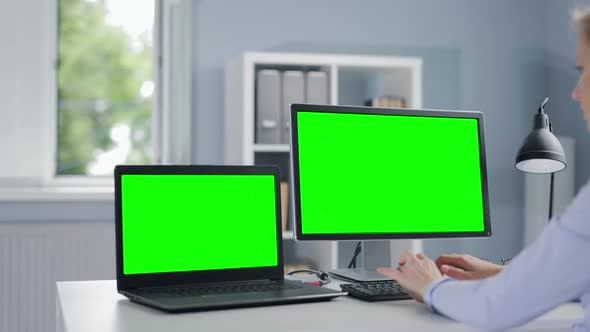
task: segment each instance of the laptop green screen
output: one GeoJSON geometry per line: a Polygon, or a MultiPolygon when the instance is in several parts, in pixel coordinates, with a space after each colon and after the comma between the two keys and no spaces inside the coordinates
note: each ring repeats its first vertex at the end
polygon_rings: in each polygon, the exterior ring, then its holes
{"type": "Polygon", "coordinates": [[[276,200],[275,195],[275,180],[273,175],[246,175],[124,174],[121,179],[123,274],[136,274],[211,270],[256,267],[270,267],[278,265],[276,200]]]}
{"type": "Polygon", "coordinates": [[[485,228],[478,122],[477,118],[467,118],[316,112],[298,111],[297,116],[297,133],[300,200],[299,212],[302,234],[432,233],[483,232],[485,228]]]}

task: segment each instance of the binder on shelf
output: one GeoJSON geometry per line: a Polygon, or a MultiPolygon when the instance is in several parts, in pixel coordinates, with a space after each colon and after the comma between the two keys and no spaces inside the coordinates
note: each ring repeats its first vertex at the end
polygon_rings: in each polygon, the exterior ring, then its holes
{"type": "Polygon", "coordinates": [[[404,98],[389,96],[379,96],[368,100],[365,104],[365,106],[379,107],[388,108],[406,108],[407,106],[404,98]]]}
{"type": "Polygon", "coordinates": [[[255,118],[256,128],[256,134],[255,141],[259,144],[276,144],[280,143],[280,136],[281,132],[280,127],[281,91],[281,80],[279,71],[275,70],[261,70],[256,73],[256,114],[255,118]]]}
{"type": "Polygon", "coordinates": [[[290,105],[296,103],[302,103],[305,101],[304,88],[304,79],[303,72],[289,70],[291,71],[284,71],[282,77],[282,103],[281,136],[281,144],[288,144],[290,141],[290,105]]]}
{"type": "Polygon", "coordinates": [[[306,73],[306,103],[313,104],[329,104],[328,79],[327,73],[320,71],[310,71],[306,73]]]}

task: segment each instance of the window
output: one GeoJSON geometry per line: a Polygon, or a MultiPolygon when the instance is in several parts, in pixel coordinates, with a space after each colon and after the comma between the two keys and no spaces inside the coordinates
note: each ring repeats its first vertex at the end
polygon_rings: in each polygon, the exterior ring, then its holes
{"type": "Polygon", "coordinates": [[[56,175],[89,175],[94,176],[111,175],[115,165],[124,163],[147,164],[153,161],[153,146],[152,109],[155,86],[154,71],[154,44],[155,0],[59,0],[58,22],[57,125],[56,175]]]}

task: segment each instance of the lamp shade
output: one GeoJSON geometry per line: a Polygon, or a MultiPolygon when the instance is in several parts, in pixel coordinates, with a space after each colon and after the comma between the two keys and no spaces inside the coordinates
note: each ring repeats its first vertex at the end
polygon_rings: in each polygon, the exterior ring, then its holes
{"type": "Polygon", "coordinates": [[[525,139],[520,148],[516,158],[516,168],[522,171],[532,173],[551,173],[558,172],[566,168],[567,164],[565,153],[559,141],[552,132],[548,117],[543,111],[543,107],[546,103],[548,99],[546,99],[535,116],[533,130],[525,139]]]}

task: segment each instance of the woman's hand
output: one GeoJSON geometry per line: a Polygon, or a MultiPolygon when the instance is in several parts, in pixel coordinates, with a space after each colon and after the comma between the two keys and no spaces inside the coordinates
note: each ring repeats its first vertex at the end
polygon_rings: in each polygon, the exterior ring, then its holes
{"type": "Polygon", "coordinates": [[[436,264],[440,271],[442,273],[450,277],[462,280],[476,280],[486,278],[494,275],[503,270],[503,266],[491,263],[469,255],[463,255],[454,254],[450,255],[442,255],[436,259],[436,264]]]}
{"type": "Polygon", "coordinates": [[[399,268],[379,268],[378,272],[395,280],[415,299],[420,302],[424,301],[423,296],[426,289],[432,282],[443,278],[443,277],[436,265],[432,260],[422,254],[419,253],[415,255],[410,251],[406,251],[399,259],[399,268]]]}

